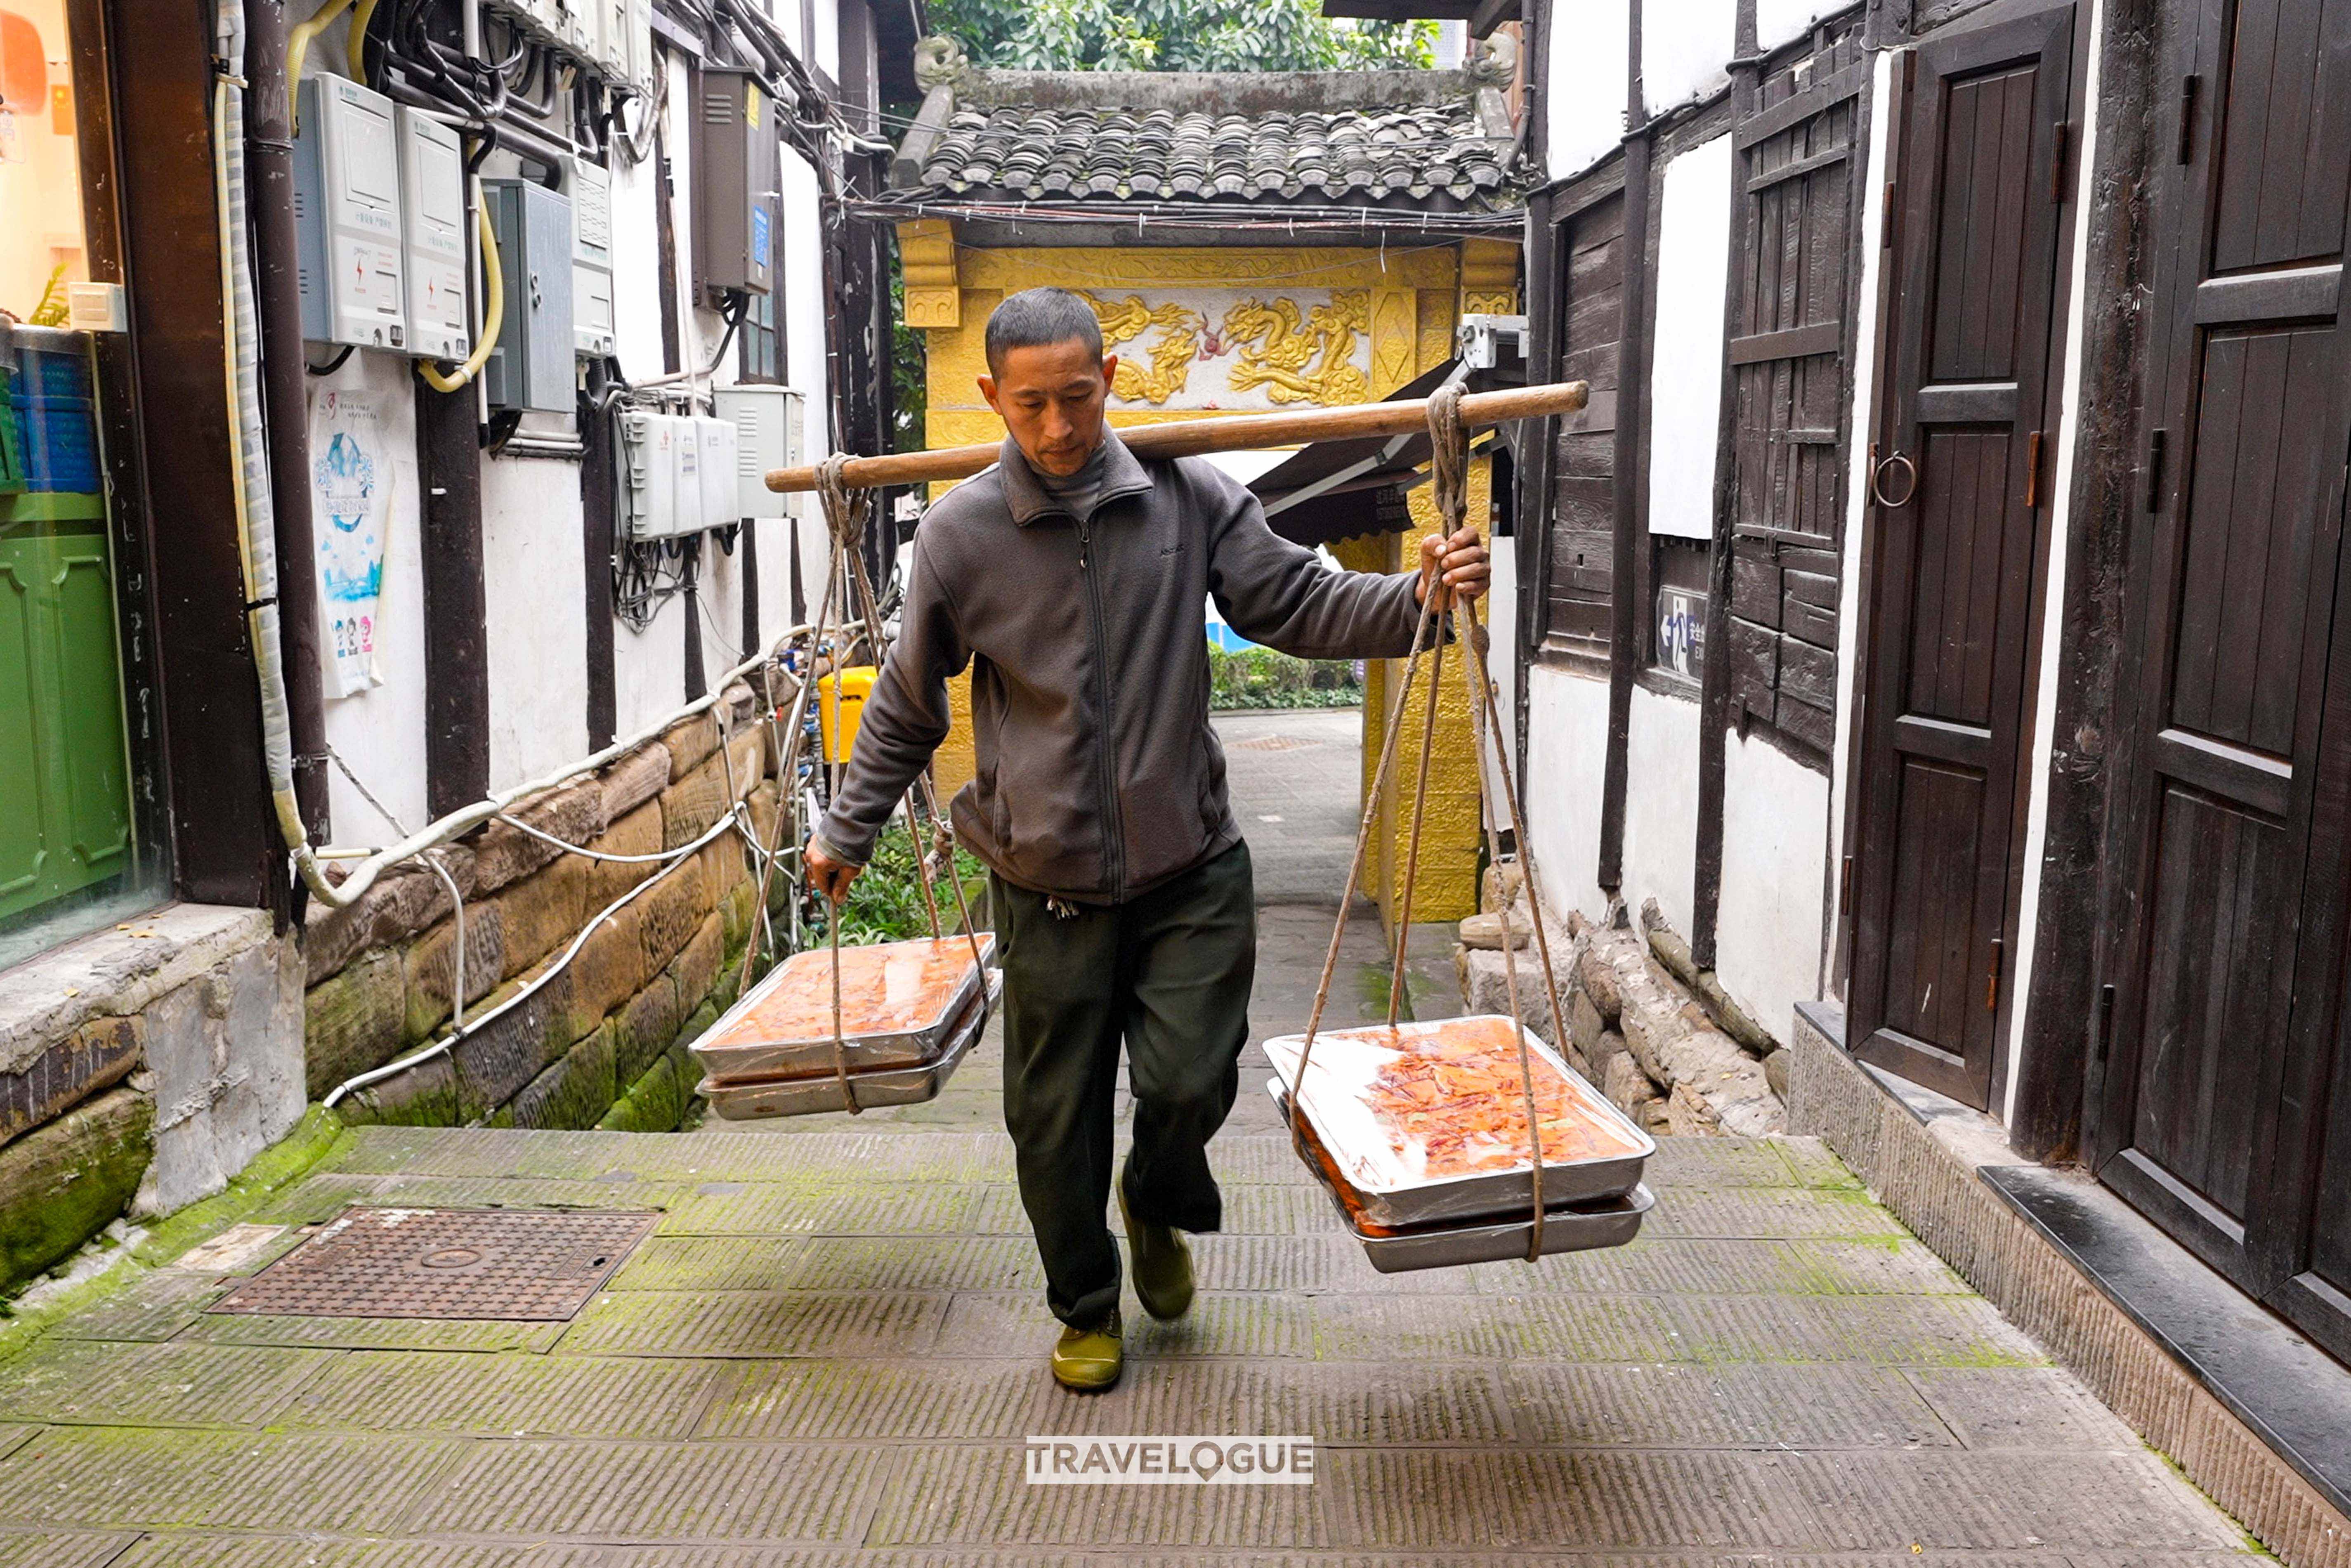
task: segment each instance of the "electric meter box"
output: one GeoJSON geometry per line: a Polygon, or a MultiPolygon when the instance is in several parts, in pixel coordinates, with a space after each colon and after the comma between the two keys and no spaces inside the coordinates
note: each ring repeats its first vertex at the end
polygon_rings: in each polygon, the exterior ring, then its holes
{"type": "Polygon", "coordinates": [[[504,317],[496,346],[485,367],[485,386],[489,403],[502,408],[569,413],[576,408],[573,277],[574,236],[571,204],[564,194],[531,181],[498,178],[483,183],[497,246],[503,286],[504,317]]]}
{"type": "Polygon", "coordinates": [[[705,528],[723,528],[737,522],[745,516],[738,504],[738,444],[736,426],[725,419],[699,415],[692,421],[697,429],[700,490],[698,504],[700,525],[705,528]]]}
{"type": "Polygon", "coordinates": [[[792,497],[767,489],[765,479],[768,471],[803,463],[805,396],[795,388],[754,384],[717,389],[713,395],[717,415],[734,429],[737,453],[737,494],[733,514],[739,517],[779,518],[793,515],[792,497]]]}
{"type": "Polygon", "coordinates": [[[464,152],[456,132],[419,110],[402,105],[397,110],[409,351],[423,356],[462,361],[471,350],[467,308],[464,152]]]}
{"type": "Polygon", "coordinates": [[[403,350],[408,347],[399,136],[394,107],[389,99],[344,78],[319,74],[301,82],[298,99],[299,126],[294,154],[294,203],[298,233],[298,282],[304,336],[313,341],[403,350]]]}
{"type": "Polygon", "coordinates": [[[614,352],[616,340],[616,315],[613,281],[610,175],[605,169],[576,158],[569,165],[574,226],[574,345],[577,354],[596,359],[614,352]]]}
{"type": "Polygon", "coordinates": [[[596,64],[609,82],[623,86],[635,80],[631,48],[632,0],[590,0],[597,13],[596,64]]]}
{"type": "Polygon", "coordinates": [[[696,75],[696,132],[694,163],[698,177],[694,205],[699,280],[707,294],[736,290],[765,295],[771,288],[776,199],[780,175],[778,136],[774,108],[753,73],[740,69],[706,68],[696,75]]]}

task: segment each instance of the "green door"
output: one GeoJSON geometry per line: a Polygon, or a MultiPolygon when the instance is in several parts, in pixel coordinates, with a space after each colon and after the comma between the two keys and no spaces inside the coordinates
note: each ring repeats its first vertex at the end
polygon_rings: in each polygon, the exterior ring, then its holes
{"type": "Polygon", "coordinates": [[[131,822],[110,562],[104,526],[95,518],[52,520],[57,513],[99,509],[98,497],[0,496],[0,922],[114,876],[131,868],[131,822]],[[16,521],[23,510],[49,514],[16,521]]]}

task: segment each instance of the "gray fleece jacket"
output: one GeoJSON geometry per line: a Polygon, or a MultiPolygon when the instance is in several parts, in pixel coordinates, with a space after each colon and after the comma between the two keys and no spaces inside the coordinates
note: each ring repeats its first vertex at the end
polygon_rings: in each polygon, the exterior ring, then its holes
{"type": "Polygon", "coordinates": [[[1106,475],[1090,517],[1074,517],[1047,492],[1009,437],[997,463],[931,507],[917,533],[899,634],[868,701],[841,785],[818,831],[820,848],[850,864],[864,863],[887,817],[951,727],[946,680],[971,665],[976,774],[949,809],[958,841],[1012,884],[1087,904],[1121,904],[1196,865],[1240,838],[1227,796],[1225,759],[1210,723],[1204,606],[1209,595],[1241,635],[1303,658],[1375,657],[1407,654],[1419,615],[1412,576],[1332,572],[1308,549],[1275,536],[1248,488],[1203,458],[1143,462],[1109,434],[1106,475]]]}

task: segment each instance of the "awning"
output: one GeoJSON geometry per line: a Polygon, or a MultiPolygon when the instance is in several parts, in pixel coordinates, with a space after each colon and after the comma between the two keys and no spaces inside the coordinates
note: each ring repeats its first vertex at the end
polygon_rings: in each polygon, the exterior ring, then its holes
{"type": "MultiPolygon", "coordinates": [[[[1276,534],[1311,547],[1364,535],[1397,532],[1410,526],[1405,492],[1423,478],[1431,451],[1428,436],[1423,432],[1399,435],[1344,438],[1310,444],[1249,483],[1259,498],[1276,534]]],[[[1522,378],[1468,369],[1457,358],[1435,367],[1391,393],[1388,402],[1425,397],[1450,381],[1461,380],[1472,392],[1519,382],[1522,378]]],[[[1490,451],[1495,433],[1486,430],[1473,441],[1472,452],[1490,451]]]]}

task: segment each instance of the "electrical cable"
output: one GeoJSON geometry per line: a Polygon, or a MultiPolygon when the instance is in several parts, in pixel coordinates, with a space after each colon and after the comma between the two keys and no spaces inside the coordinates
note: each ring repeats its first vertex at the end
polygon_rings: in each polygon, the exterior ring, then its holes
{"type": "Polygon", "coordinates": [[[367,79],[364,66],[364,47],[370,25],[380,0],[358,0],[350,26],[347,48],[347,60],[350,74],[353,79],[365,85],[367,79]]]}
{"type": "Polygon", "coordinates": [[[315,377],[321,377],[333,374],[355,353],[356,345],[346,343],[335,356],[323,365],[305,364],[306,373],[315,377]]]}
{"type": "Polygon", "coordinates": [[[304,62],[313,39],[352,4],[352,0],[329,0],[308,20],[295,26],[289,32],[287,45],[287,88],[293,99],[289,123],[298,134],[299,89],[304,62]]]}

